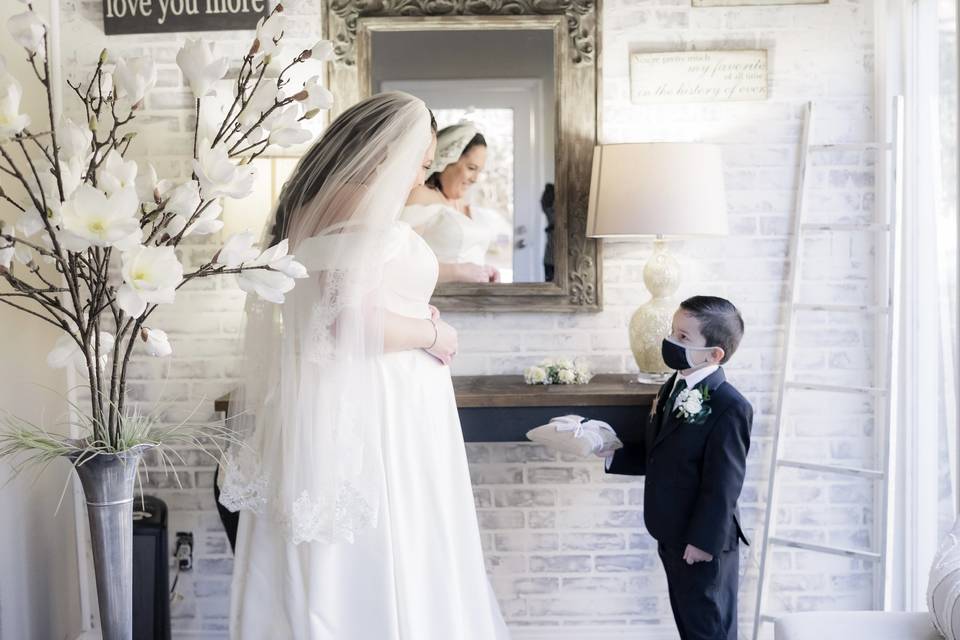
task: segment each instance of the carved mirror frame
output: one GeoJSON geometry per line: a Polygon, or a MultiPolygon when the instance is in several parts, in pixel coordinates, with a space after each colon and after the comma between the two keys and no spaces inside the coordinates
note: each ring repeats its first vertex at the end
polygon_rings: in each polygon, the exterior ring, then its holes
{"type": "Polygon", "coordinates": [[[327,0],[323,33],[334,44],[335,58],[327,66],[328,86],[337,98],[331,117],[371,93],[370,60],[373,32],[382,31],[423,30],[544,29],[553,31],[556,81],[554,280],[550,282],[501,283],[495,284],[449,283],[439,284],[431,301],[443,311],[599,311],[602,306],[601,248],[599,242],[585,235],[593,149],[597,138],[599,26],[599,0],[327,0]]]}

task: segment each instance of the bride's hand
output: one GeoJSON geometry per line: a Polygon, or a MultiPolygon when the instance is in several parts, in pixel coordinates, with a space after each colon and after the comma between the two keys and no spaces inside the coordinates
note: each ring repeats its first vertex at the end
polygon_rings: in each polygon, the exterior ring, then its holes
{"type": "Polygon", "coordinates": [[[437,332],[437,338],[433,346],[427,349],[427,351],[445,365],[449,365],[458,348],[458,339],[456,330],[450,325],[442,320],[436,320],[437,332]]]}
{"type": "Polygon", "coordinates": [[[460,282],[481,283],[487,283],[491,281],[490,267],[480,265],[473,263],[462,263],[457,265],[458,276],[456,280],[460,282]]]}
{"type": "Polygon", "coordinates": [[[486,266],[488,280],[487,281],[491,283],[496,283],[500,282],[500,274],[497,268],[490,266],[486,266]]]}

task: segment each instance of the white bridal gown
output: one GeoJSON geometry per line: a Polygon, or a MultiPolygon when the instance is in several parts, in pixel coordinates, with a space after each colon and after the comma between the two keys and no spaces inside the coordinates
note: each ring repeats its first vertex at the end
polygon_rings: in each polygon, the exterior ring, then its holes
{"type": "Polygon", "coordinates": [[[486,255],[494,236],[493,230],[475,217],[471,217],[444,203],[432,203],[424,205],[409,205],[404,208],[401,218],[417,230],[442,263],[471,263],[482,265],[487,263],[486,255]]]}
{"type": "MultiPolygon", "coordinates": [[[[377,527],[358,534],[354,543],[288,543],[270,521],[245,510],[240,512],[231,607],[231,637],[235,640],[496,640],[510,638],[486,574],[470,478],[449,369],[421,349],[385,354],[380,359],[378,390],[383,394],[382,447],[385,478],[377,527]]],[[[388,310],[415,318],[429,318],[428,303],[437,280],[438,263],[429,246],[407,223],[397,221],[394,240],[400,244],[383,268],[388,310]]]]}

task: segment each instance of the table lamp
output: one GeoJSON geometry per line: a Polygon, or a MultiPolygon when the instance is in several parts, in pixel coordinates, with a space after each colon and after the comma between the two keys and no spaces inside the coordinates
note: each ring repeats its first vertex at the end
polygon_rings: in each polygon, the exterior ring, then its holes
{"type": "Polygon", "coordinates": [[[640,143],[595,146],[587,223],[587,236],[612,240],[622,240],[655,237],[653,253],[644,268],[644,282],[652,298],[633,313],[629,327],[630,346],[640,371],[639,381],[651,383],[662,383],[672,373],[661,357],[661,340],[671,332],[671,321],[678,302],[672,298],[680,286],[679,262],[668,252],[667,239],[671,237],[724,235],[728,233],[726,204],[721,151],[717,145],[689,143],[640,143]]]}

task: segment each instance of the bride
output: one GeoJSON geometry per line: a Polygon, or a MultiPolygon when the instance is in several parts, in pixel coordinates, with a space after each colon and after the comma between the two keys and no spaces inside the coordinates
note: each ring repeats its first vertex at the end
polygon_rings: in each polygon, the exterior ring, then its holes
{"type": "Polygon", "coordinates": [[[271,232],[275,239],[284,238],[309,274],[276,306],[248,299],[245,334],[247,373],[232,422],[240,440],[226,452],[219,502],[240,515],[231,596],[230,629],[233,640],[274,638],[307,640],[495,640],[509,637],[486,574],[465,451],[448,365],[457,350],[456,333],[428,303],[438,276],[438,263],[425,241],[398,217],[411,188],[422,183],[434,154],[436,124],[422,100],[395,91],[374,96],[346,110],[304,156],[282,191],[271,232]]]}

